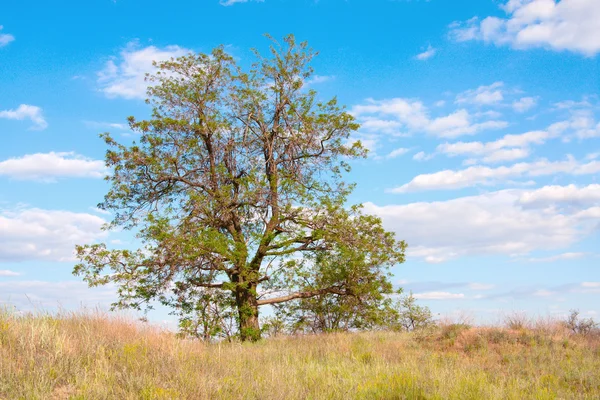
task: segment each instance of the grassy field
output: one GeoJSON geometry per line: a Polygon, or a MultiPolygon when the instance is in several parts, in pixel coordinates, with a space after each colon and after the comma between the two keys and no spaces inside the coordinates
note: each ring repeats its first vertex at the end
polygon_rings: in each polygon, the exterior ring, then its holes
{"type": "Polygon", "coordinates": [[[571,334],[557,323],[545,322],[518,329],[498,328],[470,328],[457,324],[445,324],[427,332],[411,333],[382,332],[270,338],[254,344],[227,343],[209,344],[177,339],[174,335],[127,320],[111,318],[100,314],[40,315],[19,315],[0,311],[0,399],[359,399],[600,399],[600,338],[571,334]]]}

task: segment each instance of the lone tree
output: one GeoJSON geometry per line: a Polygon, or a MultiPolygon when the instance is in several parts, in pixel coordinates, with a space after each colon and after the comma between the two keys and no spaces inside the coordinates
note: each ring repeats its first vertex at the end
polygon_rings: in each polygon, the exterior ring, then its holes
{"type": "Polygon", "coordinates": [[[209,54],[193,54],[157,64],[157,74],[147,76],[149,103],[154,107],[151,119],[139,121],[129,116],[129,127],[140,134],[139,144],[121,145],[107,133],[100,135],[107,144],[106,163],[112,171],[107,179],[112,185],[100,208],[112,212],[115,218],[106,228],[134,229],[143,246],[137,251],[108,249],[104,243],[76,247],[80,262],[73,270],[92,286],[115,283],[120,297],[113,307],[143,309],[157,301],[173,307],[183,322],[201,308],[204,314],[228,304],[234,308],[241,340],[260,339],[259,307],[319,296],[354,296],[359,303],[362,297],[391,292],[388,267],[404,261],[405,243],[384,230],[379,218],[361,213],[361,206],[346,207],[346,200],[353,187],[342,180],[342,174],[350,170],[347,160],[367,155],[360,142],[350,142],[349,135],[359,127],[336,101],[319,102],[315,91],[305,88],[313,73],[309,63],[316,53],[289,35],[283,45],[273,41],[269,58],[255,51],[256,61],[246,73],[220,46],[209,54]],[[221,303],[211,308],[211,301],[221,303]]]}

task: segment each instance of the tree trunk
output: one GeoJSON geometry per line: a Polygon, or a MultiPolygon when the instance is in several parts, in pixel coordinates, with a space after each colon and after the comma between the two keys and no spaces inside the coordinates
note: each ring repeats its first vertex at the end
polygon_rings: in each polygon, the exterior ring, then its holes
{"type": "Polygon", "coordinates": [[[240,336],[242,341],[256,341],[261,338],[261,334],[258,317],[257,285],[255,284],[248,284],[248,287],[238,287],[235,294],[239,317],[239,326],[240,336]]]}

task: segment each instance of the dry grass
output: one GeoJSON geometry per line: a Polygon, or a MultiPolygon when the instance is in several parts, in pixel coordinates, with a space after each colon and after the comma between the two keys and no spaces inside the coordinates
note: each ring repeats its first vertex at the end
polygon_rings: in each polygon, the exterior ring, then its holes
{"type": "Polygon", "coordinates": [[[77,314],[53,316],[47,315],[18,315],[0,311],[0,399],[364,399],[599,399],[600,393],[600,337],[572,335],[558,324],[550,322],[518,329],[498,328],[471,328],[465,324],[447,324],[427,332],[411,333],[383,332],[276,338],[253,344],[205,344],[177,339],[171,334],[122,319],[110,318],[104,315],[77,314]]]}

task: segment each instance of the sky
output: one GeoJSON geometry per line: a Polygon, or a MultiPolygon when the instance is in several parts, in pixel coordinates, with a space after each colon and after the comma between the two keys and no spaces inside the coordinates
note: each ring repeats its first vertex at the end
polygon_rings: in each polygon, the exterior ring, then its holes
{"type": "MultiPolygon", "coordinates": [[[[563,315],[578,308],[583,316],[600,317],[600,2],[596,0],[367,0],[212,0],[172,2],[120,0],[61,1],[5,0],[0,10],[0,302],[25,310],[105,308],[115,299],[114,287],[90,288],[72,273],[75,244],[106,242],[115,247],[133,245],[131,233],[102,231],[101,226],[112,217],[96,207],[108,189],[103,158],[106,149],[98,134],[107,131],[124,144],[137,138],[127,127],[126,117],[146,118],[144,73],[152,72],[152,60],[163,60],[193,52],[207,52],[221,44],[244,67],[253,62],[251,47],[265,52],[269,44],[265,32],[279,39],[290,32],[319,52],[310,84],[324,100],[335,96],[362,125],[354,137],[370,149],[369,158],[355,162],[347,179],[358,184],[350,202],[362,204],[409,245],[406,262],[393,268],[393,284],[412,292],[439,317],[468,318],[481,323],[498,321],[515,312],[542,317],[563,315]]],[[[168,322],[170,317],[159,310],[152,318],[168,322]]]]}

